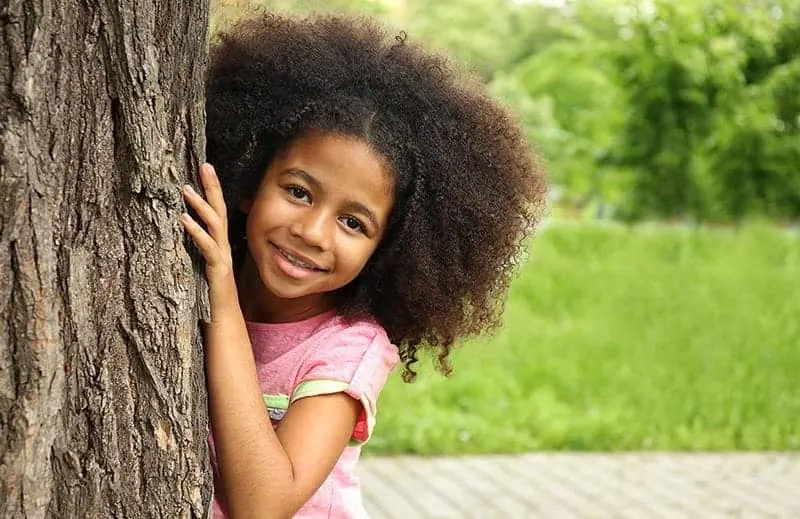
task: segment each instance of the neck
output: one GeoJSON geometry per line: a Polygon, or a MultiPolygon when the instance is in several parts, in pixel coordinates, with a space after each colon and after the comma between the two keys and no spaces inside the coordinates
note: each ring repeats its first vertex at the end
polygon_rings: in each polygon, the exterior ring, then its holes
{"type": "Polygon", "coordinates": [[[286,299],[280,298],[271,292],[262,282],[257,269],[249,253],[236,276],[240,304],[244,318],[251,322],[282,323],[300,321],[317,315],[333,308],[332,301],[320,294],[315,294],[294,299],[286,299]]]}

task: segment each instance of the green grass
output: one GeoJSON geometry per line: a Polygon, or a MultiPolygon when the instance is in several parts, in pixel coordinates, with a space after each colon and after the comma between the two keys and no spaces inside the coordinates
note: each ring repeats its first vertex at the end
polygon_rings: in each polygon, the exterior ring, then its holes
{"type": "Polygon", "coordinates": [[[800,448],[800,236],[767,228],[693,230],[684,228],[653,227],[632,229],[611,226],[558,224],[545,230],[533,242],[531,258],[512,287],[503,328],[493,339],[472,342],[454,353],[455,376],[445,380],[426,361],[418,382],[407,386],[394,375],[381,396],[377,427],[367,453],[461,454],[539,450],[748,450],[800,448]]]}

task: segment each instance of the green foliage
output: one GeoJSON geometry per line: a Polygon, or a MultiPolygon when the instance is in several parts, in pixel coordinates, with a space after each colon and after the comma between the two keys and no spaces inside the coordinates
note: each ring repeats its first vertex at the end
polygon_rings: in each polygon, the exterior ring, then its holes
{"type": "Polygon", "coordinates": [[[800,9],[789,2],[754,2],[738,5],[723,1],[677,2],[664,0],[649,4],[653,9],[631,8],[629,19],[622,25],[626,39],[615,54],[622,89],[626,94],[625,127],[611,153],[613,163],[633,169],[636,177],[624,211],[627,217],[685,217],[720,220],[739,219],[751,213],[786,219],[800,217],[800,193],[797,168],[800,158],[798,116],[800,48],[796,34],[800,27],[800,9]]]}
{"type": "Polygon", "coordinates": [[[529,129],[530,140],[538,146],[538,150],[550,159],[550,168],[559,184],[568,186],[577,203],[592,196],[601,196],[614,199],[616,193],[608,188],[614,185],[606,180],[610,171],[598,162],[611,144],[616,129],[621,123],[618,107],[621,101],[619,90],[610,78],[609,71],[597,65],[608,50],[590,39],[558,41],[519,64],[511,74],[496,77],[489,88],[512,106],[529,129]],[[529,99],[529,107],[522,102],[523,97],[529,99]],[[512,87],[516,83],[518,92],[513,92],[512,87]],[[593,168],[586,166],[598,164],[593,168]]]}
{"type": "Polygon", "coordinates": [[[390,7],[387,3],[380,0],[210,0],[210,33],[212,37],[229,26],[238,19],[263,11],[303,15],[303,14],[332,12],[358,14],[363,14],[385,19],[389,16],[390,7]]]}
{"type": "Polygon", "coordinates": [[[800,388],[797,383],[800,345],[800,236],[780,230],[756,227],[691,230],[685,227],[644,226],[631,229],[619,226],[563,225],[550,226],[534,241],[533,258],[512,287],[503,330],[496,337],[466,345],[454,354],[455,374],[448,380],[434,374],[431,365],[422,362],[420,380],[408,386],[395,377],[380,396],[377,428],[368,452],[439,454],[518,452],[537,449],[618,450],[800,450],[800,388]]]}
{"type": "Polygon", "coordinates": [[[430,47],[448,53],[464,66],[468,67],[484,78],[489,77],[497,70],[506,66],[514,54],[513,49],[518,41],[514,37],[516,29],[512,9],[507,6],[506,0],[441,0],[433,2],[425,0],[406,0],[399,23],[407,29],[410,35],[427,43],[430,47]]]}

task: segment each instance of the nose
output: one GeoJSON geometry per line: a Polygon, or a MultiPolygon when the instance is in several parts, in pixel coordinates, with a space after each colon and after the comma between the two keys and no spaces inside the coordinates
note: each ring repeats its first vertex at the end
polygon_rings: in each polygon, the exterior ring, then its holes
{"type": "Polygon", "coordinates": [[[327,250],[330,248],[334,230],[333,225],[335,219],[325,213],[325,211],[311,207],[294,221],[290,227],[290,232],[295,236],[303,240],[308,245],[323,250],[327,250]]]}

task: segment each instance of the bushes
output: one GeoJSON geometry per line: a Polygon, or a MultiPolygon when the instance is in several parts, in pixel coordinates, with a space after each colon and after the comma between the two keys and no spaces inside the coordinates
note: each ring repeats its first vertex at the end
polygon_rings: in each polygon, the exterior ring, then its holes
{"type": "Polygon", "coordinates": [[[723,2],[657,2],[655,11],[648,17],[638,16],[629,23],[630,39],[618,48],[616,59],[628,103],[623,130],[611,154],[616,163],[632,168],[634,175],[630,195],[625,201],[623,214],[629,218],[655,217],[689,217],[702,220],[732,220],[755,214],[780,219],[800,218],[800,64],[800,9],[786,5],[786,11],[764,4],[753,4],[748,12],[723,2]]]}
{"type": "Polygon", "coordinates": [[[745,8],[723,0],[661,0],[646,4],[613,0],[598,7],[597,2],[578,2],[569,10],[560,10],[562,29],[557,38],[508,71],[495,76],[492,85],[496,93],[518,108],[532,139],[548,159],[555,181],[566,188],[568,201],[581,206],[598,197],[616,206],[616,215],[624,219],[669,218],[722,221],[737,220],[754,215],[783,220],[800,219],[800,4],[786,0],[748,3],[745,8]]]}

